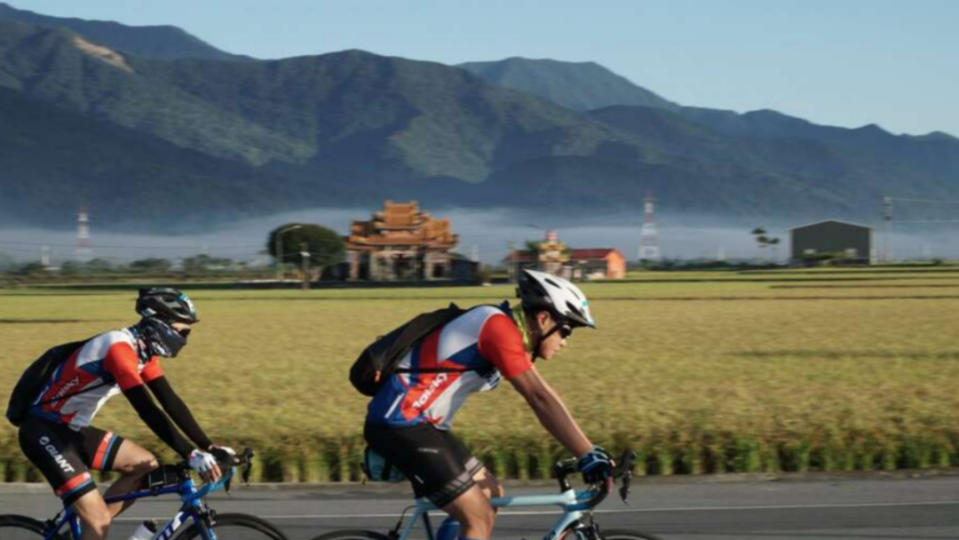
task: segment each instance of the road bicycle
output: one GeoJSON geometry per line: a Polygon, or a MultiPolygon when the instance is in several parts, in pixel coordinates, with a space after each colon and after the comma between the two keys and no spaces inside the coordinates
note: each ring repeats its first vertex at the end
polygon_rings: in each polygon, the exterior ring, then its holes
{"type": "MultiPolygon", "coordinates": [[[[567,477],[578,472],[575,459],[562,460],[555,463],[553,470],[559,484],[560,494],[512,496],[491,498],[492,507],[499,508],[538,506],[559,506],[563,512],[550,530],[543,536],[543,540],[660,540],[653,535],[633,530],[616,529],[604,530],[596,523],[592,509],[601,503],[615,486],[615,478],[620,480],[619,495],[625,504],[628,497],[635,453],[627,450],[618,461],[612,476],[601,483],[593,485],[583,490],[574,490],[567,477]]],[[[426,499],[416,499],[415,504],[405,509],[394,527],[385,533],[369,530],[346,529],[334,531],[316,537],[312,540],[406,540],[417,523],[422,522],[428,540],[436,539],[429,515],[436,507],[426,499]],[[411,509],[413,514],[406,519],[411,509]]]]}
{"type": "MultiPolygon", "coordinates": [[[[220,540],[286,540],[285,535],[268,522],[252,515],[237,513],[217,513],[207,505],[204,499],[209,493],[223,489],[228,491],[238,466],[242,468],[242,477],[245,482],[248,478],[253,451],[247,449],[235,458],[235,463],[222,463],[223,477],[216,481],[197,488],[191,477],[187,463],[163,466],[145,476],[144,485],[140,490],[105,498],[107,503],[173,494],[179,494],[182,505],[170,521],[153,535],[153,540],[168,540],[177,532],[176,540],[220,540]],[[193,523],[184,526],[188,520],[193,523]]],[[[72,507],[63,508],[56,516],[43,522],[23,515],[0,515],[0,540],[79,540],[81,533],[81,524],[72,507]]]]}

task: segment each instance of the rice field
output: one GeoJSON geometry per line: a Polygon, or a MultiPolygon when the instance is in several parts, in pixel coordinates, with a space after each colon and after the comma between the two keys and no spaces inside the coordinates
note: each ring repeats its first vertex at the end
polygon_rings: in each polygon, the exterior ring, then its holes
{"type": "MultiPolygon", "coordinates": [[[[537,365],[594,441],[616,450],[629,446],[640,452],[640,474],[695,474],[740,471],[884,470],[959,466],[959,339],[959,273],[946,268],[896,272],[878,270],[739,272],[673,272],[636,274],[630,282],[585,284],[600,330],[578,330],[557,358],[537,365]]],[[[255,479],[293,481],[347,481],[361,478],[358,466],[366,398],[353,390],[345,376],[357,353],[372,339],[417,314],[453,302],[463,305],[499,302],[512,296],[511,286],[456,288],[317,290],[305,291],[186,290],[196,302],[202,319],[180,357],[162,361],[167,375],[215,440],[235,446],[251,445],[260,453],[255,479]]],[[[135,287],[126,292],[59,289],[0,289],[0,394],[4,400],[26,364],[50,346],[134,323],[135,287]]],[[[506,383],[494,392],[475,395],[459,413],[454,427],[480,457],[501,476],[522,479],[547,476],[552,460],[561,455],[517,393],[506,383]]],[[[98,415],[96,425],[111,429],[173,459],[120,396],[98,415]]],[[[20,455],[14,428],[0,424],[0,479],[19,481],[39,478],[20,455]]]]}

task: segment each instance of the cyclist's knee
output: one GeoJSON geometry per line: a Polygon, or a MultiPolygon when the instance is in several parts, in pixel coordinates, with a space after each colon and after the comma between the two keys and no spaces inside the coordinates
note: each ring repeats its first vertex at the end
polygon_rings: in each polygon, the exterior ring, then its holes
{"type": "Polygon", "coordinates": [[[140,475],[148,473],[158,468],[159,468],[159,462],[155,456],[151,453],[147,452],[147,455],[143,457],[143,459],[135,463],[130,473],[134,475],[140,475]]]}
{"type": "Polygon", "coordinates": [[[125,476],[139,476],[147,473],[159,467],[159,463],[157,459],[151,452],[128,440],[123,440],[116,459],[112,468],[125,476]]]}
{"type": "Polygon", "coordinates": [[[487,469],[484,467],[474,474],[473,479],[477,486],[479,486],[487,498],[500,497],[504,496],[505,490],[494,475],[487,469]]]}

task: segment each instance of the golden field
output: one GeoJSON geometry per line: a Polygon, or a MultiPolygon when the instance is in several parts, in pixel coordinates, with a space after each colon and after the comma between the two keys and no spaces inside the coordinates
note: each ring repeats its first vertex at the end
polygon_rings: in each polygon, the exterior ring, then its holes
{"type": "MultiPolygon", "coordinates": [[[[560,356],[538,365],[594,441],[618,451],[628,445],[639,451],[647,474],[918,468],[959,465],[959,342],[953,333],[959,322],[959,273],[947,267],[889,272],[884,270],[636,273],[630,282],[584,284],[600,330],[577,330],[560,356]]],[[[184,286],[199,308],[201,320],[180,357],[162,361],[167,375],[215,440],[236,446],[252,445],[262,458],[254,476],[264,480],[317,481],[359,479],[358,460],[366,398],[353,390],[345,376],[357,353],[374,338],[418,313],[455,302],[461,305],[496,303],[513,296],[511,286],[403,289],[355,289],[299,291],[193,290],[184,286]]],[[[128,292],[56,289],[0,289],[0,395],[5,399],[25,365],[50,346],[135,323],[133,286],[128,292]]],[[[456,430],[488,464],[505,477],[540,477],[559,452],[523,402],[507,383],[494,392],[474,396],[456,418],[456,430]]],[[[120,396],[106,406],[95,422],[172,458],[120,396]]],[[[12,425],[0,424],[0,480],[36,479],[20,454],[12,425]]]]}

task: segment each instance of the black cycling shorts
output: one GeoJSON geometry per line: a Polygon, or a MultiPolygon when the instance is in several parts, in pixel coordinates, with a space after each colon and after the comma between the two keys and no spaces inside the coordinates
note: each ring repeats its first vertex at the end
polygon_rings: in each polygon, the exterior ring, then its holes
{"type": "Polygon", "coordinates": [[[37,467],[48,481],[65,506],[69,506],[80,497],[96,487],[89,470],[111,471],[118,450],[124,439],[120,436],[89,426],[76,431],[65,425],[33,417],[25,420],[19,430],[19,444],[26,457],[37,467]]]}
{"type": "Polygon", "coordinates": [[[367,423],[364,430],[364,435],[370,447],[403,472],[412,483],[416,498],[426,497],[438,507],[443,508],[475,484],[473,477],[484,465],[473,456],[461,441],[451,433],[426,424],[409,427],[397,428],[367,423]]]}

